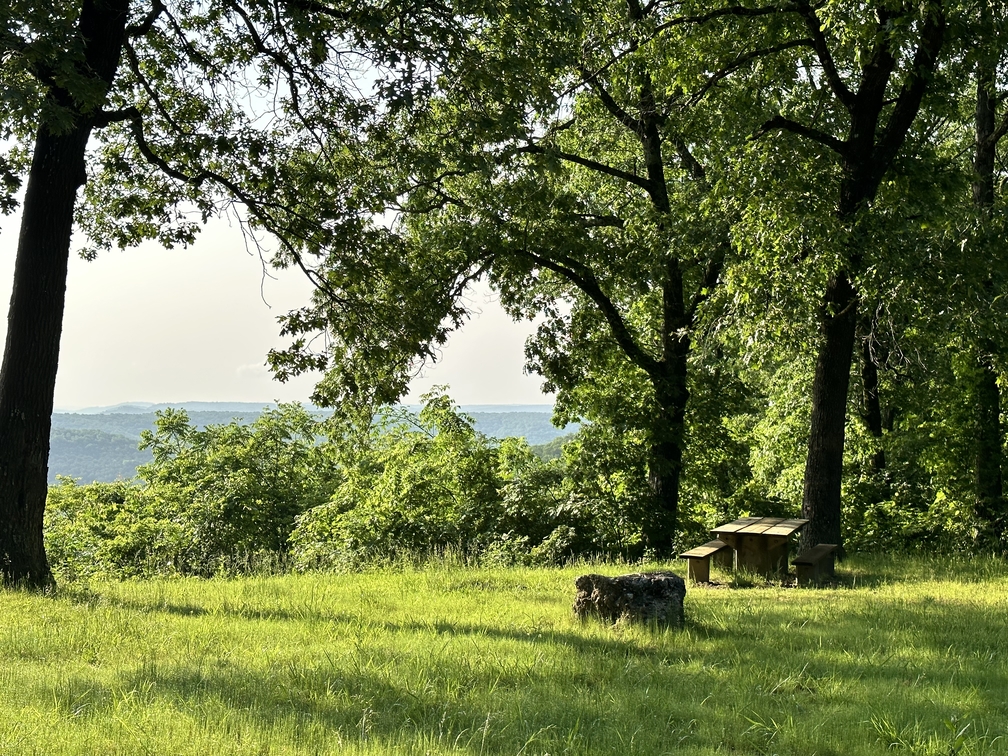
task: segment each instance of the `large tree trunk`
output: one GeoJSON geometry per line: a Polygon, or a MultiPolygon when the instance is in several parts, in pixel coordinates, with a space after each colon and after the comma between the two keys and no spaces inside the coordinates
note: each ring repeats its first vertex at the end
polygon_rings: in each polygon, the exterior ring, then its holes
{"type": "Polygon", "coordinates": [[[666,267],[666,276],[663,285],[662,342],[662,359],[650,377],[655,393],[656,413],[651,426],[651,444],[648,475],[652,496],[652,509],[644,523],[642,534],[645,546],[659,556],[674,555],[678,516],[680,485],[685,438],[685,413],[689,395],[687,382],[688,360],[691,344],[687,328],[682,274],[677,260],[671,260],[666,267]]]}
{"type": "MultiPolygon", "coordinates": [[[[1002,480],[1002,436],[1000,420],[1000,394],[993,359],[997,349],[992,339],[980,339],[978,363],[973,393],[975,400],[975,513],[980,530],[980,540],[991,540],[996,538],[997,523],[1004,515],[1002,480]]],[[[988,216],[995,200],[994,176],[997,144],[994,138],[996,125],[996,105],[994,72],[997,61],[983,60],[977,67],[977,100],[975,117],[976,135],[976,151],[974,161],[973,201],[983,217],[988,216]]],[[[988,296],[993,297],[993,285],[989,277],[985,283],[988,296]]]]}
{"type": "Polygon", "coordinates": [[[830,279],[820,314],[822,336],[815,371],[812,392],[812,410],[802,507],[803,516],[811,520],[802,533],[802,549],[821,543],[836,544],[842,548],[840,524],[842,475],[847,401],[857,319],[857,295],[846,273],[842,272],[830,279]]]}
{"type": "Polygon", "coordinates": [[[43,128],[38,135],[25,197],[4,356],[0,377],[0,542],[5,582],[44,586],[52,580],[42,541],[42,519],[46,495],[50,426],[62,324],[69,248],[76,192],[83,180],[84,152],[91,128],[77,128],[65,136],[52,136],[43,128]]]}
{"type": "MultiPolygon", "coordinates": [[[[45,124],[39,127],[25,194],[4,355],[0,375],[0,562],[4,584],[37,588],[50,586],[53,581],[42,540],[42,525],[47,489],[49,438],[62,325],[68,263],[76,193],[85,180],[85,152],[95,115],[77,112],[74,98],[67,92],[54,88],[49,97],[75,114],[75,126],[60,134],[52,134],[45,124]]],[[[128,0],[85,0],[78,27],[85,52],[81,70],[110,86],[117,66],[124,37],[128,0]]]]}
{"type": "Polygon", "coordinates": [[[645,520],[642,533],[645,546],[659,556],[668,556],[674,553],[680,494],[680,481],[683,463],[683,447],[685,439],[685,414],[688,397],[686,382],[686,360],[684,356],[671,365],[666,378],[655,382],[656,414],[652,427],[648,479],[652,497],[652,507],[645,520]]]}

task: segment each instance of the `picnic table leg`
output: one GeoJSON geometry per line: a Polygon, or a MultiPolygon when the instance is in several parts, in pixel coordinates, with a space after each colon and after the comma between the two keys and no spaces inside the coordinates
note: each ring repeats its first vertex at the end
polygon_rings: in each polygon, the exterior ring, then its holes
{"type": "Polygon", "coordinates": [[[768,553],[771,570],[773,575],[780,577],[786,575],[788,569],[789,547],[789,539],[785,537],[772,536],[767,538],[768,544],[768,553]]]}
{"type": "Polygon", "coordinates": [[[726,571],[732,571],[735,566],[735,549],[730,547],[715,553],[712,558],[717,566],[726,571]]]}
{"type": "Polygon", "coordinates": [[[738,556],[738,537],[733,534],[725,534],[716,536],[731,548],[726,549],[714,557],[723,568],[730,571],[738,569],[739,565],[738,556]]]}
{"type": "Polygon", "coordinates": [[[688,577],[695,583],[709,583],[710,556],[701,558],[688,558],[688,577]]]}
{"type": "Polygon", "coordinates": [[[743,535],[740,539],[737,554],[737,566],[762,575],[769,575],[771,571],[771,563],[766,539],[756,535],[743,535]]]}

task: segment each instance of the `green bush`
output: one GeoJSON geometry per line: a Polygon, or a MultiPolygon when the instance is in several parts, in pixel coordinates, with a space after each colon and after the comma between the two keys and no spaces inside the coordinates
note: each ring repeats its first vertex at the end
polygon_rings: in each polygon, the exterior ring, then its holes
{"type": "Polygon", "coordinates": [[[471,418],[459,412],[447,396],[437,393],[425,397],[425,405],[417,418],[401,413],[386,413],[371,427],[367,441],[347,460],[343,479],[329,501],[302,514],[290,539],[293,562],[298,569],[339,569],[452,549],[469,559],[505,563],[555,563],[578,554],[596,553],[603,547],[600,526],[605,513],[599,508],[582,506],[573,492],[560,461],[542,462],[521,438],[498,442],[475,431],[471,418]]]}
{"type": "Polygon", "coordinates": [[[327,500],[337,483],[338,471],[329,445],[317,443],[322,425],[299,405],[283,405],[265,412],[252,424],[211,425],[201,431],[190,424],[186,411],[168,410],[158,413],[155,431],[142,434],[141,448],[150,448],[154,461],[138,469],[138,478],[131,482],[99,483],[81,486],[66,478],[49,490],[45,526],[46,546],[53,568],[66,579],[102,573],[121,577],[169,572],[200,575],[241,572],[264,565],[276,565],[286,562],[289,537],[299,514],[327,500]]]}
{"type": "Polygon", "coordinates": [[[96,576],[129,577],[176,571],[188,547],[186,528],[176,513],[166,510],[148,489],[130,482],[96,483],[83,486],[63,477],[58,484],[49,488],[45,518],[45,545],[50,562],[58,577],[67,580],[96,576]]]}
{"type": "Polygon", "coordinates": [[[140,448],[150,448],[154,461],[138,469],[138,477],[147,483],[146,490],[159,501],[164,510],[180,513],[189,543],[185,563],[179,567],[187,573],[206,574],[235,569],[248,561],[284,561],[297,515],[327,500],[338,479],[338,470],[328,445],[317,442],[323,429],[319,421],[299,405],[290,404],[266,411],[252,424],[211,425],[200,431],[190,424],[185,411],[168,410],[158,414],[155,431],[142,434],[140,448]]]}

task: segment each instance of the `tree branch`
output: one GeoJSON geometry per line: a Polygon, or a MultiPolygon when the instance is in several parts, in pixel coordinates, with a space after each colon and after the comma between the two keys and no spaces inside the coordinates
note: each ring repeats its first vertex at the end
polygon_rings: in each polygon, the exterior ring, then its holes
{"type": "Polygon", "coordinates": [[[603,163],[573,154],[554,149],[548,149],[536,144],[531,144],[517,148],[517,153],[551,155],[566,161],[581,165],[594,171],[618,178],[647,190],[651,187],[648,180],[635,174],[615,168],[603,163]]]}
{"type": "MultiPolygon", "coordinates": [[[[135,50],[128,41],[124,46],[124,50],[131,71],[146,94],[161,116],[178,134],[185,134],[186,130],[176,121],[161,98],[155,87],[153,87],[141,70],[139,59],[135,50]]],[[[136,110],[135,106],[118,112],[127,113],[131,110],[136,110]]],[[[133,116],[126,118],[119,118],[116,120],[132,120],[133,116]]]]}
{"type": "Polygon", "coordinates": [[[154,151],[146,139],[144,132],[142,115],[138,109],[132,106],[121,111],[115,111],[122,121],[129,120],[131,133],[138,150],[145,160],[169,177],[181,182],[198,188],[207,181],[212,181],[225,189],[252,214],[265,229],[274,235],[285,248],[295,263],[316,289],[322,291],[335,302],[342,302],[341,298],[317,272],[305,264],[300,252],[272,221],[270,217],[263,209],[263,204],[251,196],[235,183],[221,174],[202,168],[195,175],[190,175],[181,170],[175,168],[154,151]]]}
{"type": "Polygon", "coordinates": [[[1007,111],[993,133],[991,134],[990,139],[995,145],[1008,133],[1008,113],[1007,111]]]}
{"type": "Polygon", "coordinates": [[[915,52],[911,72],[901,88],[895,106],[886,126],[879,144],[875,151],[875,163],[879,166],[888,166],[905,141],[905,137],[918,113],[924,93],[937,65],[938,56],[944,41],[946,21],[943,6],[938,2],[937,8],[929,13],[925,21],[918,46],[915,52]]]}
{"type": "Polygon", "coordinates": [[[753,8],[737,5],[718,9],[699,15],[679,17],[669,20],[655,27],[651,39],[663,31],[676,26],[688,24],[704,24],[712,20],[725,17],[738,17],[751,18],[786,12],[801,12],[800,7],[782,7],[770,6],[753,8]]]}
{"type": "Polygon", "coordinates": [[[137,24],[127,26],[125,32],[127,37],[132,38],[136,38],[146,35],[152,28],[157,19],[162,13],[166,11],[166,7],[161,0],[153,0],[151,9],[141,22],[137,24]]]}
{"type": "Polygon", "coordinates": [[[680,137],[675,137],[672,141],[678,155],[684,167],[693,180],[706,185],[707,179],[705,168],[694,156],[683,139],[680,137]]]}
{"type": "Polygon", "coordinates": [[[294,111],[300,116],[301,112],[297,80],[294,69],[289,59],[268,48],[265,44],[258,30],[245,10],[237,1],[231,0],[228,4],[240,17],[257,52],[272,61],[286,76],[288,88],[291,99],[291,105],[294,111]]]}
{"type": "Polygon", "coordinates": [[[689,105],[695,105],[714,87],[721,81],[753,60],[797,47],[806,47],[813,46],[813,40],[806,37],[753,51],[739,57],[727,66],[711,76],[703,86],[689,98],[689,105]]]}
{"type": "Polygon", "coordinates": [[[856,96],[844,82],[837,69],[824,34],[822,30],[822,24],[815,10],[807,3],[800,3],[794,7],[803,17],[812,42],[812,46],[821,65],[827,82],[830,88],[847,110],[851,111],[855,104],[856,96]]]}
{"type": "Polygon", "coordinates": [[[615,100],[605,89],[598,80],[597,76],[592,76],[585,79],[587,83],[591,85],[606,109],[619,121],[628,129],[638,135],[640,132],[640,122],[629,115],[615,100]]]}
{"type": "Polygon", "coordinates": [[[716,286],[724,266],[724,262],[731,248],[731,243],[726,240],[719,245],[718,253],[708,261],[700,284],[686,312],[686,321],[691,327],[695,324],[698,310],[701,304],[709,299],[716,286]]]}
{"type": "MultiPolygon", "coordinates": [[[[598,68],[590,76],[585,77],[585,81],[598,76],[627,56],[658,38],[663,31],[676,26],[690,24],[704,24],[709,21],[724,17],[758,17],[777,13],[800,12],[799,8],[795,6],[752,8],[736,5],[697,15],[678,17],[667,21],[655,27],[648,38],[630,43],[627,48],[617,53],[598,68]]],[[[653,0],[648,5],[645,12],[650,12],[651,7],[660,0],[653,0]]],[[[568,94],[577,86],[568,89],[568,94]]]]}
{"type": "Polygon", "coordinates": [[[847,143],[836,138],[818,129],[809,127],[777,114],[761,126],[751,139],[757,139],[770,132],[779,130],[788,131],[820,143],[842,156],[846,153],[847,143]]]}
{"type": "Polygon", "coordinates": [[[562,254],[559,260],[537,254],[526,249],[522,252],[540,267],[553,271],[570,281],[595,303],[605,318],[616,342],[632,362],[653,377],[658,375],[660,370],[660,362],[646,352],[636,341],[614,303],[604,292],[590,268],[562,254]]]}

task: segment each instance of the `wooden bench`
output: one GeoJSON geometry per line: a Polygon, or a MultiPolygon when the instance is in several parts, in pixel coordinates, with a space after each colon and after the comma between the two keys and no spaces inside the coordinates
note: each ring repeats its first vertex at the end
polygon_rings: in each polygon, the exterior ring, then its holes
{"type": "Polygon", "coordinates": [[[837,548],[837,544],[819,544],[793,559],[792,564],[796,567],[798,585],[802,586],[821,583],[823,579],[831,579],[834,574],[834,554],[837,548]]]}
{"type": "Polygon", "coordinates": [[[696,547],[679,555],[688,560],[688,578],[697,583],[704,583],[709,582],[710,566],[710,560],[713,555],[717,554],[730,557],[732,551],[727,544],[719,540],[713,540],[703,545],[696,547]]]}

